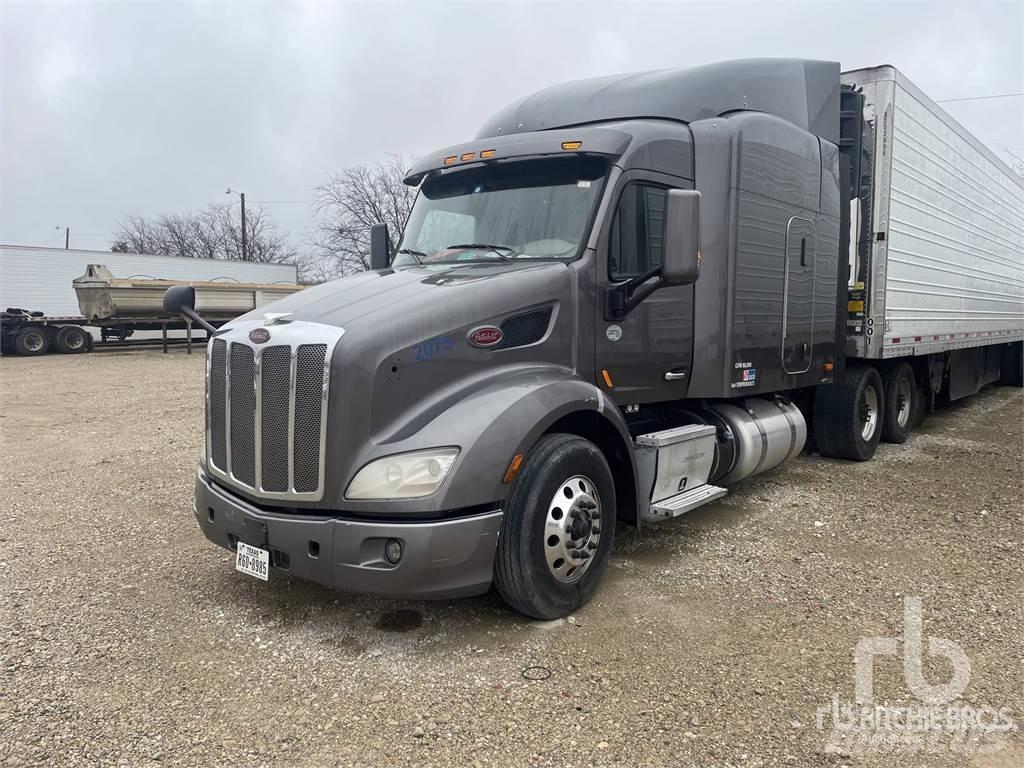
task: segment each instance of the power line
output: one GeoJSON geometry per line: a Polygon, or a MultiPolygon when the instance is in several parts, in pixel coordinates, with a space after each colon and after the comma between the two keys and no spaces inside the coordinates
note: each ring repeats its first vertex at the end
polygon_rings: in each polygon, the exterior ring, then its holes
{"type": "Polygon", "coordinates": [[[306,204],[316,202],[309,198],[308,200],[255,200],[251,202],[259,204],[306,204]]]}
{"type": "Polygon", "coordinates": [[[991,95],[958,98],[938,100],[935,103],[946,103],[970,101],[1007,98],[1024,96],[1024,92],[1018,92],[1016,93],[1011,93],[991,95]]]}

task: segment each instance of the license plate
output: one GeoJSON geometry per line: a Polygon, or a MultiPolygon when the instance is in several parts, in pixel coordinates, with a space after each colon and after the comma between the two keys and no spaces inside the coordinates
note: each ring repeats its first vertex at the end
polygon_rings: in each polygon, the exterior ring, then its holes
{"type": "Polygon", "coordinates": [[[269,577],[269,552],[238,541],[236,559],[236,570],[248,575],[267,581],[269,577]]]}

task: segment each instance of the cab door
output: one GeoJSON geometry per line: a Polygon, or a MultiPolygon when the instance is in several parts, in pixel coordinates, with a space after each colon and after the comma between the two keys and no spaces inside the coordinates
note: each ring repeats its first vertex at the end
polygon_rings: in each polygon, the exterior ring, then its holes
{"type": "Polygon", "coordinates": [[[816,244],[815,224],[807,218],[793,217],[788,221],[784,270],[784,299],[782,317],[781,363],[784,371],[789,374],[805,373],[811,365],[814,321],[815,252],[816,244]]]}
{"type": "Polygon", "coordinates": [[[685,397],[692,363],[693,285],[664,287],[654,292],[622,319],[608,318],[606,295],[609,290],[662,264],[667,191],[673,188],[693,188],[687,181],[661,174],[627,172],[618,179],[616,206],[603,234],[597,279],[599,293],[596,341],[597,383],[620,405],[673,400],[685,397]]]}

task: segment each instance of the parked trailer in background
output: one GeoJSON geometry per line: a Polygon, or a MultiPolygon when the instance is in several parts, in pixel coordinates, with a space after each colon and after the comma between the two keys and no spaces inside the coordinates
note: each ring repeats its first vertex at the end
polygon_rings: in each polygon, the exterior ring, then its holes
{"type": "MultiPolygon", "coordinates": [[[[870,460],[881,440],[904,441],[928,399],[961,397],[992,381],[1021,385],[1024,330],[1024,182],[891,67],[845,74],[836,62],[764,59],[592,79],[557,85],[513,103],[484,123],[476,138],[421,157],[405,178],[420,189],[397,252],[389,255],[386,225],[371,228],[372,271],[312,288],[229,322],[209,343],[205,450],[195,481],[195,519],[210,540],[235,552],[235,569],[264,580],[277,570],[346,590],[401,597],[446,598],[485,592],[493,582],[509,605],[535,618],[563,617],[590,598],[607,564],[618,520],[639,525],[664,521],[722,497],[730,486],[778,466],[801,452],[809,438],[828,457],[870,460]]],[[[167,309],[191,313],[190,291],[171,289],[167,309]]]]}
{"type": "Polygon", "coordinates": [[[215,325],[248,310],[299,289],[295,265],[184,258],[154,255],[10,246],[0,245],[0,337],[4,353],[41,354],[50,351],[69,353],[87,351],[95,341],[125,340],[137,332],[164,332],[185,330],[189,327],[180,317],[163,314],[160,298],[167,287],[185,282],[208,286],[200,291],[203,306],[207,307],[215,325]]]}

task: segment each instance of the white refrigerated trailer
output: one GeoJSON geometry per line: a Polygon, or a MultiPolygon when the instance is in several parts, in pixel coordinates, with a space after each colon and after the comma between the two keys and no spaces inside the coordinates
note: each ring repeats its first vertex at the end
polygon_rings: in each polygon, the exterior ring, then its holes
{"type": "Polygon", "coordinates": [[[843,149],[850,159],[852,186],[861,195],[851,200],[850,220],[848,310],[846,321],[847,356],[875,361],[882,375],[886,437],[901,439],[909,431],[916,409],[940,393],[952,400],[966,396],[995,381],[1020,384],[1024,333],[1024,180],[895,68],[884,66],[844,72],[841,116],[843,149]]]}

